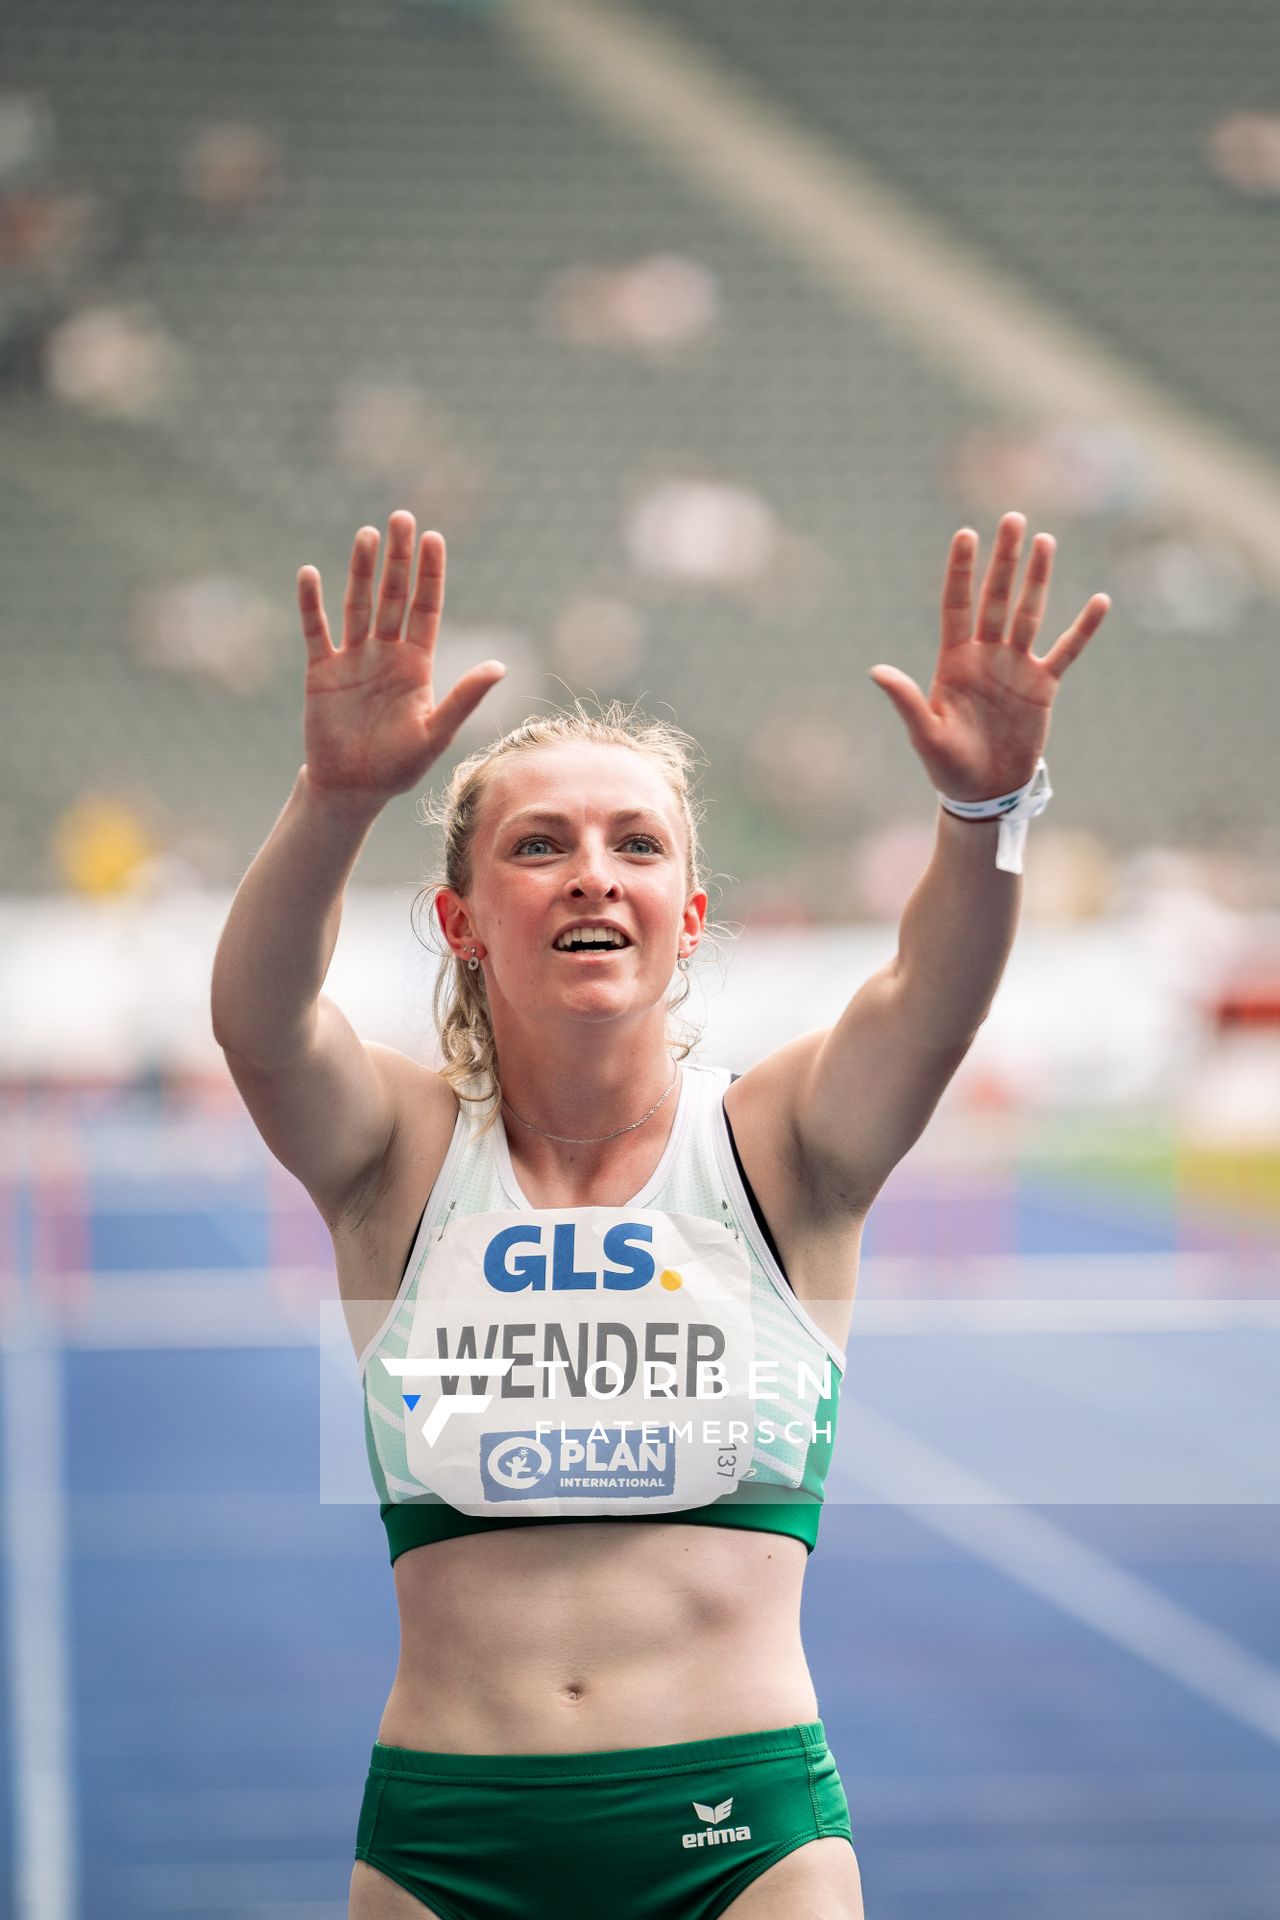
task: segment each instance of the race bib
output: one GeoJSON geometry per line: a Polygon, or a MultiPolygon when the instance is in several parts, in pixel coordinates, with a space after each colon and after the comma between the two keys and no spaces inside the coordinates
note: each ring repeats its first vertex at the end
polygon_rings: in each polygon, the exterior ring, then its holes
{"type": "Polygon", "coordinates": [[[453,1223],[428,1272],[430,1290],[417,1296],[405,1360],[378,1362],[400,1376],[410,1477],[463,1513],[550,1517],[674,1512],[706,1504],[732,1492],[752,1461],[752,1367],[755,1360],[749,1259],[736,1236],[715,1220],[656,1211],[592,1207],[478,1214],[453,1223]]]}

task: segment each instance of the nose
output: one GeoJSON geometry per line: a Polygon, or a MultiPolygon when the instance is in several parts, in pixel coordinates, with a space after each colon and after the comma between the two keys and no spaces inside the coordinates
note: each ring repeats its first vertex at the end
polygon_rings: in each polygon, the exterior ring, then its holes
{"type": "Polygon", "coordinates": [[[575,897],[606,898],[617,894],[617,882],[611,868],[607,851],[602,846],[592,843],[584,845],[576,865],[576,876],[571,885],[571,892],[575,897]]]}

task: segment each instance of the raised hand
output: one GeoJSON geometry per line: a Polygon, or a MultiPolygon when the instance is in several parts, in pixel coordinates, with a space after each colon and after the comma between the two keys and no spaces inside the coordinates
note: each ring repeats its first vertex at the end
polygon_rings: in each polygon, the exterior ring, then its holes
{"type": "Polygon", "coordinates": [[[402,638],[414,556],[415,520],[402,509],[389,517],[386,561],[371,630],[369,623],[380,533],[374,526],[362,527],[355,537],[346,591],[342,645],[333,647],[323,605],[320,574],[314,566],[302,566],[297,575],[298,600],[308,655],[304,700],[304,748],[309,784],[318,791],[390,797],[412,788],[446,749],[460,726],[507,670],[500,661],[488,660],[465,673],[445,698],[437,701],[431,684],[434,654],[444,597],[446,549],[439,532],[424,532],[419,543],[417,577],[402,638]]]}
{"type": "Polygon", "coordinates": [[[1064,671],[1079,656],[1110,610],[1110,596],[1096,593],[1042,659],[1032,655],[1046,600],[1056,542],[1048,533],[1035,536],[1022,589],[1008,632],[1009,610],[1026,524],[1024,515],[1009,512],[1000,521],[974,621],[971,592],[979,545],[977,534],[966,527],[953,536],[942,596],[941,646],[928,700],[905,672],[880,664],[869,672],[896,707],[936,790],[958,801],[976,801],[1010,794],[1030,781],[1048,738],[1052,706],[1064,671]]]}

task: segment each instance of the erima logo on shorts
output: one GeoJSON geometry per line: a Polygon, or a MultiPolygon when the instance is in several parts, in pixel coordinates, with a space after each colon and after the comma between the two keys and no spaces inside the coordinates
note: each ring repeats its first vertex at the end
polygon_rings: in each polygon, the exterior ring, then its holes
{"type": "Polygon", "coordinates": [[[729,1819],[734,1799],[730,1797],[714,1807],[696,1802],[692,1803],[697,1816],[709,1825],[682,1836],[682,1845],[687,1848],[733,1843],[751,1838],[750,1826],[729,1827],[721,1824],[729,1819]]]}

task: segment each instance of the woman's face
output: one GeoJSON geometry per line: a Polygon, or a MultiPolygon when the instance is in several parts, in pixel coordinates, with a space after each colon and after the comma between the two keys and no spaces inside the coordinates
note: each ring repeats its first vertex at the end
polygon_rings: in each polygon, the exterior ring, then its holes
{"type": "Polygon", "coordinates": [[[677,959],[697,946],[705,920],[707,894],[689,892],[680,806],[657,765],[641,752],[626,747],[577,741],[515,752],[501,760],[487,779],[473,843],[473,886],[468,900],[442,890],[438,912],[456,950],[477,946],[495,1023],[509,1006],[519,1016],[561,1010],[567,1015],[600,1020],[647,1011],[665,1001],[677,959]],[[556,949],[564,929],[584,920],[608,923],[621,931],[628,944],[575,954],[556,949]]]}

